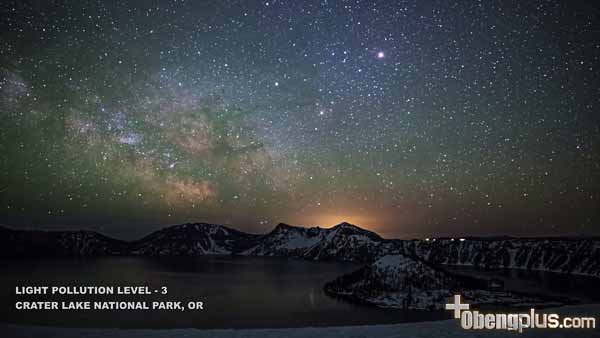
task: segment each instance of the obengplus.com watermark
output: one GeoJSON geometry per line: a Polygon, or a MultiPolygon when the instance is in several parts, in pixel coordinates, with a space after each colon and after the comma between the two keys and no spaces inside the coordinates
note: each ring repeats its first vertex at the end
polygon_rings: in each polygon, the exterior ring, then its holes
{"type": "Polygon", "coordinates": [[[461,328],[469,330],[474,329],[505,330],[522,332],[525,329],[543,328],[552,329],[595,329],[597,320],[593,317],[562,317],[558,314],[552,313],[536,313],[536,310],[532,308],[528,313],[481,313],[475,310],[470,310],[470,305],[465,303],[461,303],[461,295],[454,295],[454,303],[450,304],[446,304],[446,309],[454,311],[454,319],[460,319],[461,328]]]}

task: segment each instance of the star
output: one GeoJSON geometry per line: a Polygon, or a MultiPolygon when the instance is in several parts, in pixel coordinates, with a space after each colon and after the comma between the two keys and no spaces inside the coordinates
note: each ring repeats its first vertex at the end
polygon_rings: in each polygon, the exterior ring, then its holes
{"type": "Polygon", "coordinates": [[[557,11],[538,0],[543,15],[532,15],[519,6],[500,11],[493,3],[437,4],[431,14],[412,2],[375,2],[315,1],[313,6],[300,1],[245,2],[236,7],[221,1],[206,7],[202,2],[158,0],[160,10],[106,2],[101,6],[86,6],[70,0],[49,17],[43,5],[10,1],[10,20],[5,20],[0,86],[0,207],[0,223],[89,224],[129,236],[143,228],[120,225],[138,222],[160,224],[188,220],[236,223],[266,231],[260,220],[326,225],[327,216],[352,210],[374,229],[386,229],[388,236],[482,235],[597,234],[600,173],[598,108],[600,99],[592,84],[600,82],[598,44],[593,42],[593,13],[577,2],[564,2],[557,11]],[[129,12],[126,22],[113,13],[129,12]],[[559,53],[554,46],[565,46],[566,53],[559,53]],[[143,192],[143,206],[134,196],[143,192]],[[522,226],[543,218],[535,227],[522,226]],[[120,210],[109,217],[103,210],[120,210]],[[165,221],[166,209],[173,217],[165,221]],[[114,199],[102,198],[112,192],[114,199]]]}

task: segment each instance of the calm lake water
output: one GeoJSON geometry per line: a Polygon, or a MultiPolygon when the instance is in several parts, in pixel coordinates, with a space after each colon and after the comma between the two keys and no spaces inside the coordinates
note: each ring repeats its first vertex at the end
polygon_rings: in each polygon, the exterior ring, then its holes
{"type": "MultiPolygon", "coordinates": [[[[274,258],[225,257],[177,258],[160,259],[137,257],[110,257],[90,259],[72,258],[67,259],[1,260],[0,299],[0,320],[4,322],[71,327],[171,328],[259,328],[384,324],[451,318],[445,311],[431,312],[381,309],[352,304],[327,297],[322,290],[324,283],[356,269],[357,264],[334,262],[320,262],[274,258]],[[13,308],[16,299],[22,300],[107,300],[184,301],[204,301],[204,311],[56,311],[18,311],[13,308]],[[167,285],[169,295],[129,296],[58,296],[15,296],[15,286],[22,285],[146,285],[155,290],[167,285]]],[[[554,274],[528,273],[523,271],[493,272],[478,271],[470,268],[455,268],[464,274],[484,276],[502,276],[508,288],[524,289],[545,293],[554,293],[562,296],[573,295],[598,300],[596,289],[597,278],[576,278],[554,274]]]]}
{"type": "MultiPolygon", "coordinates": [[[[447,313],[382,309],[367,307],[348,303],[328,297],[321,291],[324,283],[356,269],[359,265],[336,262],[320,262],[274,258],[220,257],[154,259],[137,257],[110,257],[93,259],[63,259],[2,261],[1,298],[0,319],[5,322],[72,327],[170,328],[228,328],[285,327],[352,325],[394,323],[440,319],[449,317],[447,313]],[[20,311],[14,310],[15,288],[20,285],[147,285],[154,289],[168,286],[168,296],[157,295],[130,297],[120,296],[82,297],[36,297],[35,300],[112,300],[181,301],[185,302],[199,300],[204,302],[204,311],[173,311],[169,312],[153,311],[20,311]]],[[[20,300],[35,299],[31,297],[18,296],[20,300]]]]}
{"type": "Polygon", "coordinates": [[[519,269],[500,269],[488,270],[465,266],[446,266],[444,269],[455,274],[485,279],[495,278],[502,281],[506,290],[561,298],[566,297],[573,300],[584,303],[596,303],[600,302],[600,290],[598,286],[600,282],[599,278],[588,276],[576,276],[551,272],[535,271],[531,271],[519,269]]]}

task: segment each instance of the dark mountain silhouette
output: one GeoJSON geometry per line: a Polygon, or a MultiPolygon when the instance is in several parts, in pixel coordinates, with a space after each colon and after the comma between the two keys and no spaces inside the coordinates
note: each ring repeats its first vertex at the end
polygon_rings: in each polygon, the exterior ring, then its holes
{"type": "Polygon", "coordinates": [[[260,235],[250,234],[221,225],[198,223],[171,226],[154,232],[138,240],[132,241],[117,240],[92,231],[48,231],[16,230],[0,227],[0,257],[136,255],[161,256],[175,255],[180,256],[223,255],[275,256],[300,258],[314,260],[337,260],[370,263],[385,255],[398,254],[425,262],[433,266],[446,265],[463,265],[487,268],[507,268],[549,271],[562,273],[600,276],[600,240],[596,238],[513,238],[509,237],[487,238],[445,238],[426,240],[408,240],[384,239],[375,233],[345,222],[330,228],[313,227],[309,228],[280,224],[267,234],[260,235]]]}

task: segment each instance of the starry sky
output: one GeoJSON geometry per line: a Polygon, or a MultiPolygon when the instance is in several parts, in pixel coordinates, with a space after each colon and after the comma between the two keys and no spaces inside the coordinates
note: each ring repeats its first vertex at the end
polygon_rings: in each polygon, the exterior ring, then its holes
{"type": "Polygon", "coordinates": [[[87,228],[122,238],[134,238],[165,225],[196,221],[226,224],[248,232],[266,232],[279,223],[330,226],[345,220],[392,238],[474,235],[600,235],[600,8],[592,2],[568,1],[283,1],[138,1],[1,1],[0,10],[0,223],[21,229],[87,228]]]}

